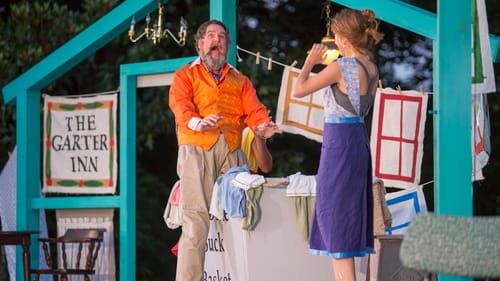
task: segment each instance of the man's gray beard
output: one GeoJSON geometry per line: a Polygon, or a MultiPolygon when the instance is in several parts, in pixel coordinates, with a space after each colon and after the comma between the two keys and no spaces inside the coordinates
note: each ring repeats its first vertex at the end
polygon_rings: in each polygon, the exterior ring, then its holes
{"type": "Polygon", "coordinates": [[[213,70],[220,70],[226,64],[227,60],[226,56],[224,55],[219,56],[219,58],[218,60],[214,60],[209,54],[206,54],[206,55],[202,57],[202,59],[208,69],[213,70]]]}

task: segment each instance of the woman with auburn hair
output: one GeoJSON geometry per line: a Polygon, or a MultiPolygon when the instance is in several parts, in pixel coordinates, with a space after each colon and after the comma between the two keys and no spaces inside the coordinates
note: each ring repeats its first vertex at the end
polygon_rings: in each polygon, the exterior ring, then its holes
{"type": "Polygon", "coordinates": [[[341,57],[332,62],[314,76],[310,74],[314,66],[323,62],[327,48],[324,44],[313,44],[295,84],[293,97],[303,97],[326,87],[324,95],[324,121],[323,140],[320,161],[317,176],[317,185],[316,202],[310,238],[309,252],[313,255],[332,257],[333,270],[336,281],[356,281],[354,257],[361,257],[374,252],[372,174],[370,145],[364,119],[372,107],[379,77],[377,67],[374,61],[374,48],[384,36],[378,30],[378,23],[372,10],[358,10],[345,8],[335,14],[330,23],[341,57]]]}

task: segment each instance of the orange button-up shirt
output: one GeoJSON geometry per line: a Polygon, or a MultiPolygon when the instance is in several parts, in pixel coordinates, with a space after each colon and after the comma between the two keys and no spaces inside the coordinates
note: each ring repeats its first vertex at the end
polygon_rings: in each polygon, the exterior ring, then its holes
{"type": "Polygon", "coordinates": [[[252,84],[248,77],[244,75],[228,64],[224,67],[219,82],[206,70],[199,58],[197,60],[184,66],[176,71],[169,91],[169,105],[174,114],[177,127],[178,145],[189,144],[198,146],[208,151],[215,143],[222,132],[232,153],[241,146],[242,131],[245,123],[251,127],[271,121],[266,108],[259,100],[252,84]],[[224,117],[213,128],[203,131],[194,131],[187,126],[191,118],[203,118],[211,114],[215,114],[224,117]]]}

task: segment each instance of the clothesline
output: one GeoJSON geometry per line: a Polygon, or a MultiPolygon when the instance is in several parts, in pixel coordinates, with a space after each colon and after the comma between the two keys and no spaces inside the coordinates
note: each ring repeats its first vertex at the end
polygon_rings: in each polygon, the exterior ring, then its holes
{"type": "MultiPolygon", "coordinates": [[[[77,95],[62,95],[57,97],[69,97],[73,98],[88,97],[103,95],[107,95],[119,93],[119,87],[118,89],[110,91],[99,92],[89,93],[77,95]]],[[[50,95],[46,93],[42,93],[42,97],[50,96],[50,95]]]]}
{"type": "MultiPolygon", "coordinates": [[[[283,67],[289,67],[287,66],[293,67],[298,63],[295,59],[290,66],[283,63],[276,61],[269,57],[267,57],[260,55],[260,52],[253,52],[240,47],[237,44],[236,49],[237,47],[237,51],[240,50],[248,54],[252,55],[256,57],[256,64],[260,64],[260,59],[266,60],[268,61],[268,65],[267,69],[270,70],[272,69],[272,65],[273,63],[279,65],[283,67]]],[[[237,53],[238,60],[239,62],[243,61],[238,52],[237,53]]]]}
{"type": "MultiPolygon", "coordinates": [[[[268,66],[267,68],[268,70],[272,70],[271,64],[275,64],[279,65],[283,67],[293,67],[297,65],[298,64],[297,60],[295,60],[289,65],[276,61],[269,57],[262,56],[259,52],[253,52],[236,45],[237,51],[240,50],[248,54],[252,55],[256,57],[256,64],[260,64],[260,59],[266,60],[268,62],[268,66]]],[[[432,94],[432,92],[425,92],[422,85],[420,89],[423,95],[424,94],[432,94]]],[[[242,62],[243,60],[240,56],[238,52],[237,53],[238,62],[242,62]]],[[[403,92],[399,86],[398,87],[398,91],[402,94],[403,94],[403,92]]],[[[381,81],[379,79],[379,88],[383,88],[381,84],[381,81]]]]}
{"type": "Polygon", "coordinates": [[[430,180],[432,181],[429,181],[425,183],[421,184],[422,187],[423,185],[423,187],[432,183],[434,183],[434,180],[430,180]]]}

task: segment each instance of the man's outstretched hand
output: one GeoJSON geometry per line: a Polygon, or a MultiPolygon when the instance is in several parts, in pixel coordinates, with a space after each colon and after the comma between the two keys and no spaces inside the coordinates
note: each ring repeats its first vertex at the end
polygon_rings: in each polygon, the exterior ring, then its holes
{"type": "Polygon", "coordinates": [[[274,122],[270,121],[271,122],[266,122],[252,128],[254,132],[255,136],[263,139],[267,139],[271,137],[275,134],[277,133],[281,134],[283,132],[282,131],[274,122]]]}
{"type": "Polygon", "coordinates": [[[196,127],[196,131],[204,131],[209,129],[215,126],[215,124],[223,119],[223,117],[213,114],[211,114],[200,120],[196,127]]]}

